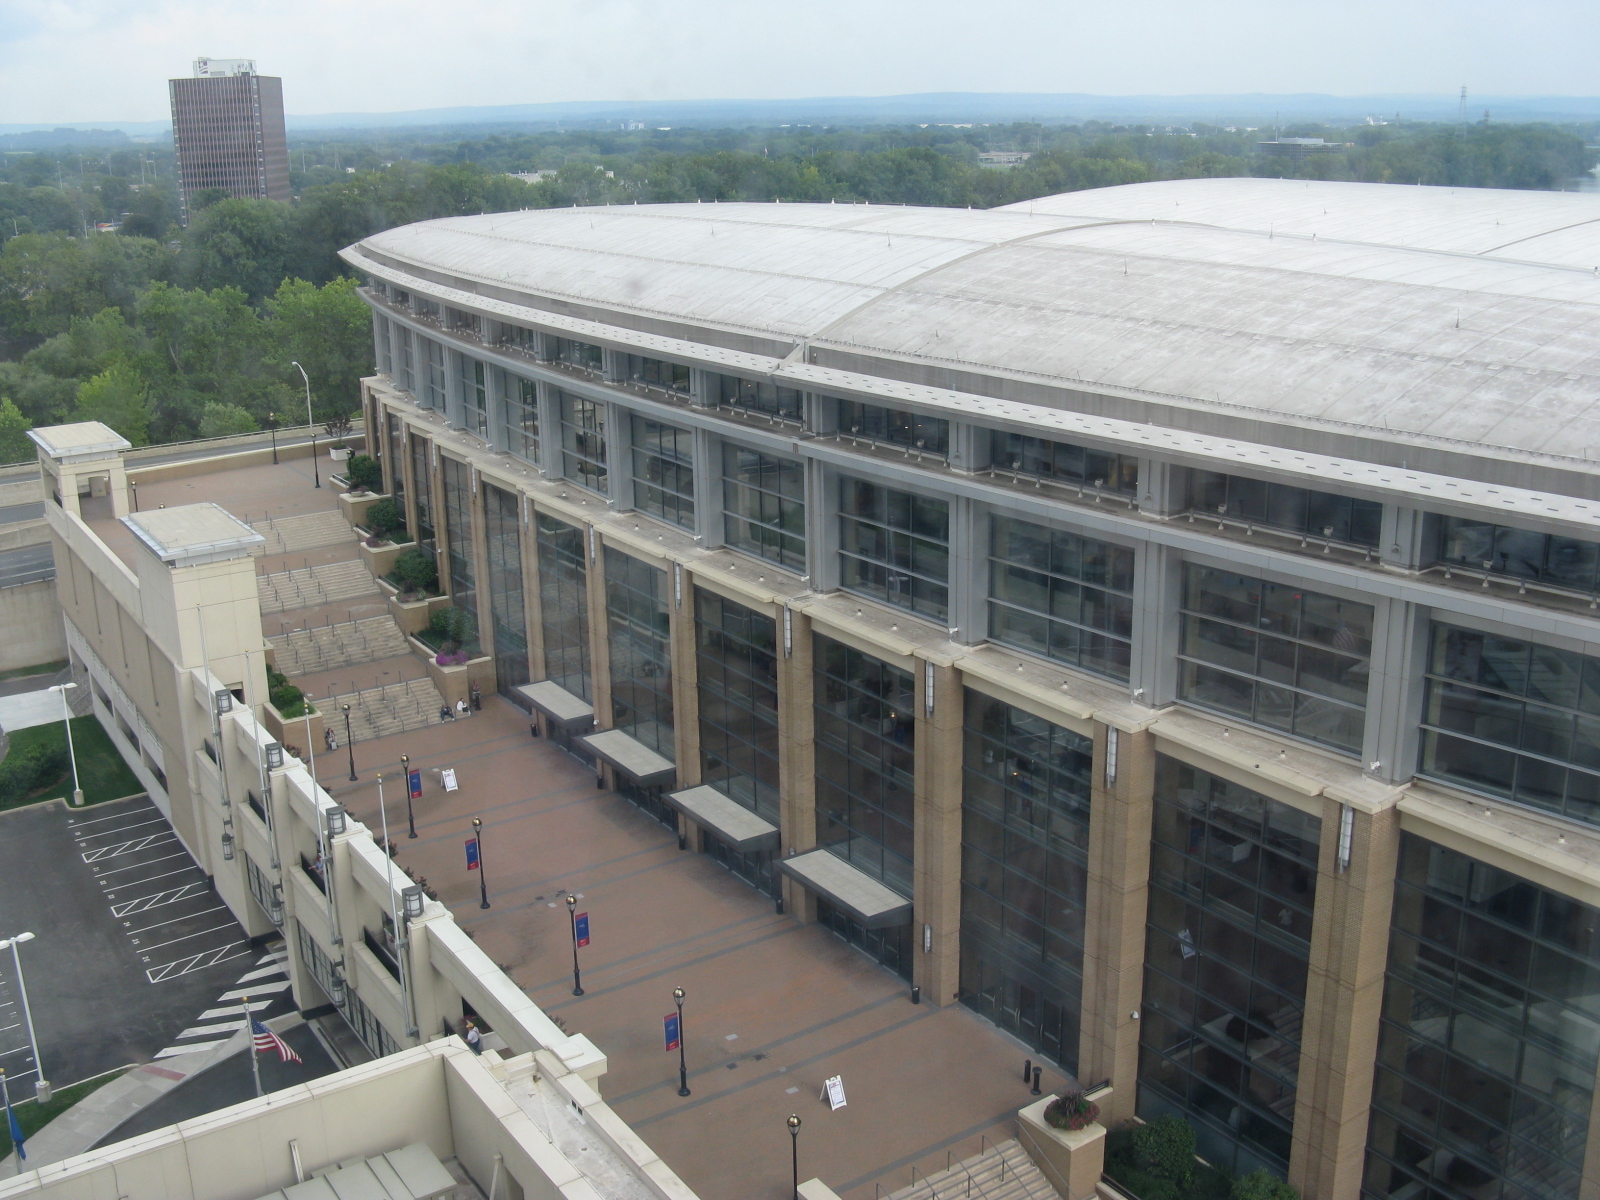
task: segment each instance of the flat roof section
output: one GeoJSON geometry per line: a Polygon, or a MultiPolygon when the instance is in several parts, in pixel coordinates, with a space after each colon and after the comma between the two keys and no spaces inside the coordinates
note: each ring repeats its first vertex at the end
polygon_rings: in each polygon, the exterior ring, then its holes
{"type": "Polygon", "coordinates": [[[77,461],[94,457],[106,457],[131,448],[132,443],[101,422],[91,421],[31,429],[26,435],[49,456],[60,461],[77,461]]]}
{"type": "Polygon", "coordinates": [[[552,681],[546,680],[536,683],[519,686],[515,690],[540,712],[569,731],[579,732],[592,725],[594,710],[590,703],[564,689],[552,681]]]}
{"type": "Polygon", "coordinates": [[[580,740],[601,759],[641,786],[670,786],[676,779],[676,768],[675,764],[621,730],[609,730],[587,736],[580,740]]]}
{"type": "Polygon", "coordinates": [[[707,784],[666,795],[667,803],[735,850],[744,853],[778,850],[781,844],[780,829],[707,784]]]}
{"type": "Polygon", "coordinates": [[[169,566],[180,567],[247,556],[252,547],[265,544],[265,537],[216,503],[203,502],[178,507],[143,511],[120,519],[148,549],[169,566]]]}
{"type": "Polygon", "coordinates": [[[851,915],[868,929],[886,928],[906,924],[911,918],[913,910],[912,902],[825,849],[817,849],[779,862],[780,869],[807,889],[825,898],[851,915]]]}
{"type": "Polygon", "coordinates": [[[418,1142],[401,1149],[315,1173],[311,1179],[267,1194],[258,1200],[429,1200],[450,1195],[458,1185],[426,1144],[418,1142]]]}

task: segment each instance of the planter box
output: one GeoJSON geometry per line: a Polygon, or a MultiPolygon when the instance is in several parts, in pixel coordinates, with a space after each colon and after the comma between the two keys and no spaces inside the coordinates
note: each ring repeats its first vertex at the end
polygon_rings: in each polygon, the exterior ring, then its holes
{"type": "Polygon", "coordinates": [[[395,562],[401,552],[415,543],[396,544],[391,542],[377,547],[369,547],[364,539],[358,543],[359,552],[362,560],[375,577],[381,581],[393,570],[395,562]]]}
{"type": "MultiPolygon", "coordinates": [[[[1106,1129],[1096,1121],[1077,1131],[1059,1130],[1048,1125],[1043,1118],[1044,1109],[1056,1098],[1048,1095],[1018,1112],[1018,1141],[1055,1189],[1064,1196],[1088,1197],[1094,1195],[1103,1174],[1106,1129]]],[[[1103,1091],[1095,1096],[1096,1103],[1107,1094],[1103,1091]]]]}
{"type": "Polygon", "coordinates": [[[470,688],[475,682],[481,694],[489,695],[497,691],[493,657],[483,654],[460,665],[442,666],[436,662],[436,653],[413,635],[410,639],[415,650],[424,656],[430,676],[441,695],[452,708],[461,700],[470,700],[470,688]]]}
{"type": "Polygon", "coordinates": [[[329,454],[331,460],[337,462],[346,462],[351,456],[351,450],[347,447],[330,447],[329,454]]]}
{"type": "Polygon", "coordinates": [[[386,594],[388,610],[404,633],[412,636],[426,628],[432,612],[450,606],[452,600],[447,596],[428,597],[414,602],[399,601],[397,588],[380,577],[378,582],[386,594]]]}
{"type": "MultiPolygon", "coordinates": [[[[304,716],[285,719],[269,701],[262,704],[262,723],[274,739],[285,745],[298,747],[303,753],[308,753],[310,748],[307,744],[307,721],[304,716]]],[[[319,710],[311,714],[309,731],[313,746],[321,747],[324,734],[323,713],[319,710]]]]}
{"type": "Polygon", "coordinates": [[[385,494],[369,492],[358,495],[343,491],[337,498],[341,512],[352,526],[365,526],[367,509],[378,500],[390,498],[385,494]]]}

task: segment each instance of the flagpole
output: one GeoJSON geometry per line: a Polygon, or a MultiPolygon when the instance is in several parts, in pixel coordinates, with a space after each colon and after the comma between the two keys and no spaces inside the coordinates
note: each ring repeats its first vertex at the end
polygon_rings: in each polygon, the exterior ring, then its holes
{"type": "Polygon", "coordinates": [[[0,1068],[0,1101],[3,1105],[6,1116],[7,1133],[11,1138],[14,1151],[17,1157],[16,1173],[21,1174],[25,1153],[22,1146],[23,1139],[19,1136],[21,1129],[12,1109],[9,1094],[5,1071],[0,1068]]]}
{"type": "Polygon", "coordinates": [[[253,1024],[254,1020],[248,997],[243,997],[242,1001],[245,1010],[246,1024],[246,1031],[250,1041],[250,1052],[256,1098],[260,1098],[263,1094],[253,1024]]]}

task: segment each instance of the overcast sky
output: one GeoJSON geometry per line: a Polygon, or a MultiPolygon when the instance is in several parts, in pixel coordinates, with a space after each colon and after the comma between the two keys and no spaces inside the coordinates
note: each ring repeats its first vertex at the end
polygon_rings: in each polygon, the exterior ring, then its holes
{"type": "Polygon", "coordinates": [[[283,76],[287,111],[302,114],[579,100],[808,97],[941,91],[1080,92],[1116,95],[1222,93],[1453,93],[1464,83],[1475,94],[1595,95],[1600,89],[1594,50],[1600,43],[1600,2],[1591,0],[847,0],[0,0],[0,123],[161,119],[167,116],[166,78],[187,73],[195,56],[253,57],[263,73],[283,76]]]}

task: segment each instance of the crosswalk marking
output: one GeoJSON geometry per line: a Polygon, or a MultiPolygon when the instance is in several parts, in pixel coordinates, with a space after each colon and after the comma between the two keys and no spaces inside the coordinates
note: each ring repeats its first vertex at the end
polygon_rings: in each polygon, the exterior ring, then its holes
{"type": "Polygon", "coordinates": [[[205,894],[209,889],[208,881],[201,879],[180,886],[112,905],[110,909],[112,915],[119,918],[160,906],[174,903],[193,896],[205,894]]]}
{"type": "Polygon", "coordinates": [[[283,960],[275,960],[275,964],[259,968],[241,976],[238,982],[243,984],[256,979],[265,978],[282,973],[281,965],[275,965],[283,960]]]}
{"type": "Polygon", "coordinates": [[[151,983],[158,983],[249,954],[246,943],[237,941],[178,960],[146,969],[146,975],[151,983]]]}
{"type": "Polygon", "coordinates": [[[257,995],[269,995],[281,992],[287,989],[292,985],[288,979],[267,983],[259,983],[224,993],[219,999],[224,1001],[231,1000],[238,1000],[257,995]]]}
{"type": "Polygon", "coordinates": [[[134,853],[146,848],[168,844],[177,840],[175,835],[170,830],[163,833],[154,833],[141,838],[84,852],[81,856],[84,863],[93,863],[105,859],[134,853]]]}
{"type": "MultiPolygon", "coordinates": [[[[266,1021],[270,1013],[293,1008],[293,997],[287,994],[292,986],[287,974],[287,948],[279,941],[267,953],[256,956],[255,964],[219,997],[216,1005],[201,1012],[193,1025],[176,1035],[172,1044],[155,1056],[159,1059],[205,1051],[225,1044],[247,1026],[245,996],[250,996],[248,1011],[266,1021]]],[[[248,959],[252,953],[247,943],[235,943],[228,948],[236,952],[218,961],[228,961],[232,958],[248,959]]]]}
{"type": "Polygon", "coordinates": [[[158,1059],[169,1058],[209,1050],[224,1043],[230,1039],[224,1038],[216,1040],[167,1047],[157,1053],[154,1057],[158,1059]]]}
{"type": "MultiPolygon", "coordinates": [[[[200,1015],[201,1020],[244,1013],[246,1008],[244,1003],[230,1006],[220,1007],[205,1010],[200,1015]]],[[[271,1005],[270,999],[257,1002],[253,1001],[247,1006],[252,1013],[271,1005]]]]}

